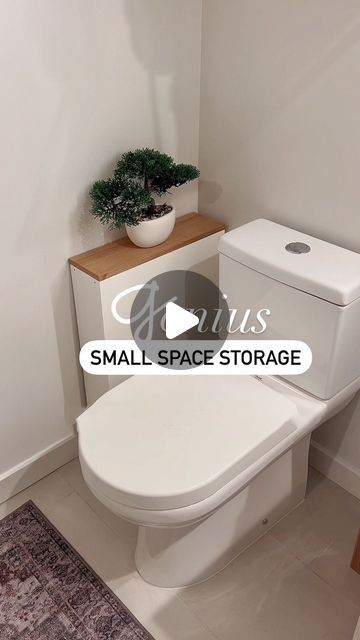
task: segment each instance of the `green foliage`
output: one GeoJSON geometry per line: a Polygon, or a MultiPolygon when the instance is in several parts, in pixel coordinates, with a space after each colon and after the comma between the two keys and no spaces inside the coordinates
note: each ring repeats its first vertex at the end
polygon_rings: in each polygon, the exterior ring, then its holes
{"type": "Polygon", "coordinates": [[[95,182],[90,192],[92,200],[92,213],[104,224],[109,224],[113,227],[118,228],[125,224],[136,225],[143,220],[157,217],[167,212],[171,208],[166,205],[155,205],[154,195],[160,197],[169,192],[172,187],[178,187],[199,177],[199,171],[195,166],[187,164],[176,164],[171,157],[156,150],[146,148],[132,151],[123,154],[117,164],[113,178],[95,182]]]}
{"type": "Polygon", "coordinates": [[[121,179],[121,180],[112,178],[95,182],[90,193],[92,200],[92,214],[99,219],[101,223],[108,224],[113,228],[120,228],[123,224],[134,225],[138,224],[139,220],[139,213],[152,205],[152,199],[150,193],[144,189],[141,185],[134,181],[121,179]]]}

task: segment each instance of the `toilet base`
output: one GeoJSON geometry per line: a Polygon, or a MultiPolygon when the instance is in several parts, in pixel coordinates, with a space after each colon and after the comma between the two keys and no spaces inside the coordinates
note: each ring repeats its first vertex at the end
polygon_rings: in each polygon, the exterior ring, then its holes
{"type": "Polygon", "coordinates": [[[162,587],[185,587],[203,581],[221,570],[247,547],[264,534],[281,519],[302,502],[305,496],[308,472],[309,435],[259,474],[248,486],[204,520],[187,527],[171,528],[139,527],[135,559],[136,567],[143,578],[149,583],[162,587]]]}

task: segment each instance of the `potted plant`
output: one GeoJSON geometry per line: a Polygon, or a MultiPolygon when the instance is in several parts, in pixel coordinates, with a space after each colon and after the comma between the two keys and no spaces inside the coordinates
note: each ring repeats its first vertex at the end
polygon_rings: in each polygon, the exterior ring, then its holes
{"type": "Polygon", "coordinates": [[[90,193],[92,200],[92,213],[104,224],[108,224],[113,228],[120,228],[123,224],[131,241],[139,247],[150,247],[164,242],[172,232],[175,222],[175,208],[165,203],[156,203],[155,198],[167,194],[172,187],[178,187],[199,177],[199,171],[195,166],[187,164],[176,164],[171,157],[156,150],[146,148],[128,152],[123,154],[117,164],[113,177],[108,179],[95,182],[90,193]]]}

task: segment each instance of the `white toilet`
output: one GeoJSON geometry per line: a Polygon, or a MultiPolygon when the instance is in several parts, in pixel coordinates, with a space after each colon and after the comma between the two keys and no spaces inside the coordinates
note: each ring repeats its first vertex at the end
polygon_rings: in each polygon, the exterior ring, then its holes
{"type": "Polygon", "coordinates": [[[360,388],[360,255],[265,220],[257,220],[224,235],[220,241],[220,288],[227,294],[230,309],[271,309],[267,331],[260,336],[244,335],[236,338],[292,339],[304,340],[313,352],[312,366],[306,373],[288,378],[237,376],[140,376],[131,378],[105,394],[79,417],[78,425],[81,467],[87,484],[100,501],[119,516],[139,525],[135,561],[139,572],[148,582],[164,587],[186,586],[203,580],[217,572],[303,500],[306,489],[310,435],[314,429],[345,406],[360,388]]]}

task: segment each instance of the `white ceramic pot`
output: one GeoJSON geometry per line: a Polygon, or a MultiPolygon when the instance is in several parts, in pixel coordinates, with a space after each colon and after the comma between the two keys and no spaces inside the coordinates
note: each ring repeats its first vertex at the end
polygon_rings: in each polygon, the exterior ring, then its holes
{"type": "Polygon", "coordinates": [[[159,218],[151,220],[146,220],[141,222],[135,226],[131,226],[125,225],[129,239],[136,245],[140,247],[152,247],[162,243],[169,237],[173,230],[175,223],[175,209],[173,208],[168,213],[159,218]]]}

